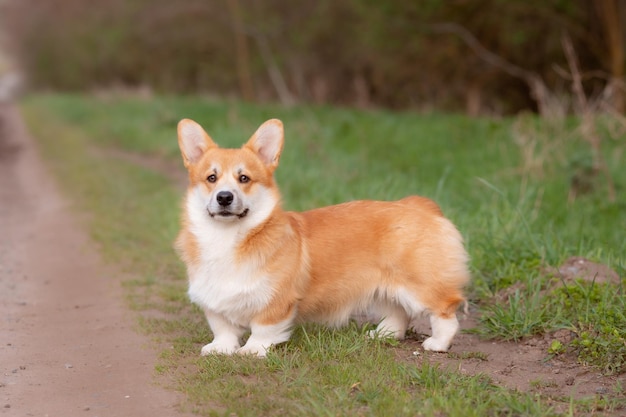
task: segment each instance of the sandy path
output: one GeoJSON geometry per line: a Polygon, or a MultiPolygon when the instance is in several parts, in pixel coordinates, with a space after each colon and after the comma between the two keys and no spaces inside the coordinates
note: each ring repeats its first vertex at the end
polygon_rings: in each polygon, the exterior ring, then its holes
{"type": "Polygon", "coordinates": [[[0,112],[0,414],[16,416],[176,416],[177,394],[154,385],[155,351],[149,349],[149,340],[133,331],[133,317],[124,306],[118,277],[103,266],[93,245],[42,165],[32,141],[27,135],[17,111],[5,105],[0,112]]]}

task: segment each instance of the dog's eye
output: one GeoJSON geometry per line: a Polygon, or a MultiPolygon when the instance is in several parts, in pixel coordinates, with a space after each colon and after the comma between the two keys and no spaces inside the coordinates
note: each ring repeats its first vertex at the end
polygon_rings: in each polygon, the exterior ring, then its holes
{"type": "Polygon", "coordinates": [[[251,180],[250,179],[248,176],[244,175],[240,175],[239,178],[239,182],[242,183],[247,183],[251,180]]]}
{"type": "Polygon", "coordinates": [[[207,177],[207,181],[210,183],[215,183],[217,180],[217,176],[214,174],[212,174],[207,177]]]}

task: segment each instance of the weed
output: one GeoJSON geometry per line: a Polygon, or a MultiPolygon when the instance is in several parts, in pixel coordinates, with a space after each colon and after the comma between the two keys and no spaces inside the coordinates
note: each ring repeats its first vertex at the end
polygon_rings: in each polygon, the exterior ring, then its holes
{"type": "Polygon", "coordinates": [[[557,327],[562,319],[562,315],[547,303],[542,293],[544,282],[536,275],[532,278],[526,279],[525,284],[514,290],[513,294],[508,295],[504,302],[489,304],[484,307],[484,312],[480,319],[482,325],[473,331],[484,336],[506,340],[518,341],[526,337],[542,334],[557,327]]]}
{"type": "Polygon", "coordinates": [[[576,337],[570,344],[582,363],[594,365],[600,368],[607,373],[620,373],[626,371],[626,303],[622,290],[614,285],[577,280],[572,284],[555,289],[552,293],[552,299],[563,306],[571,326],[575,329],[576,337]]]}
{"type": "Polygon", "coordinates": [[[469,359],[476,359],[482,361],[487,361],[488,359],[488,354],[478,351],[469,351],[467,352],[458,353],[454,352],[449,352],[448,355],[450,357],[456,359],[464,360],[469,359]]]}
{"type": "Polygon", "coordinates": [[[541,389],[553,387],[558,387],[558,384],[554,381],[546,381],[540,379],[536,380],[533,380],[529,383],[532,389],[541,389]]]}
{"type": "Polygon", "coordinates": [[[549,349],[548,347],[548,352],[552,355],[559,355],[566,352],[566,348],[561,341],[554,339],[551,343],[549,349]]]}

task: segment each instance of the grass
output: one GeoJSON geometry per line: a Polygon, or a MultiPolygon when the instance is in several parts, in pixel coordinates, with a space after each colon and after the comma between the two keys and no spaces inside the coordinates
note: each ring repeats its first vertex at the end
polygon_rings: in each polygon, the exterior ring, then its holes
{"type": "Polygon", "coordinates": [[[626,372],[626,331],[624,326],[626,322],[626,299],[622,286],[617,289],[613,285],[591,283],[578,281],[572,284],[561,287],[552,292],[553,299],[557,299],[566,311],[565,315],[570,319],[570,323],[577,335],[571,346],[578,356],[581,362],[601,367],[607,373],[619,373],[626,372]]]}
{"type": "MultiPolygon", "coordinates": [[[[458,115],[370,112],[331,108],[263,106],[190,97],[163,97],[148,101],[121,97],[92,98],[68,95],[41,95],[28,98],[22,105],[29,127],[40,143],[46,159],[81,209],[91,213],[89,225],[107,260],[121,266],[129,277],[125,283],[130,305],[139,312],[141,327],[164,345],[158,367],[187,396],[185,407],[203,415],[523,415],[549,416],[557,414],[541,396],[510,391],[491,384],[487,377],[460,375],[417,360],[413,363],[398,361],[389,345],[363,337],[363,329],[353,326],[338,332],[314,326],[297,327],[293,339],[272,351],[267,361],[236,357],[198,357],[199,348],[212,337],[200,312],[187,301],[185,272],[170,247],[178,228],[179,203],[183,190],[171,182],[172,172],[182,172],[174,125],[185,116],[199,121],[221,146],[240,146],[264,119],[280,117],[286,125],[286,145],[277,174],[286,208],[298,210],[360,198],[393,199],[416,193],[434,198],[464,234],[472,260],[473,281],[469,296],[482,312],[478,332],[487,337],[514,341],[568,327],[576,336],[568,346],[555,346],[548,354],[575,353],[580,361],[613,374],[625,370],[626,309],[622,287],[578,282],[556,288],[546,269],[574,255],[605,263],[624,277],[626,245],[626,201],[623,194],[626,177],[619,158],[626,148],[624,140],[606,141],[607,160],[618,190],[618,202],[606,202],[601,188],[568,204],[569,162],[579,157],[582,146],[564,147],[541,179],[518,168],[523,158],[512,136],[512,120],[472,119],[458,115]],[[120,157],[120,152],[164,162],[158,169],[120,157]],[[502,291],[510,291],[504,300],[497,302],[502,291]]],[[[572,414],[588,405],[574,401],[572,414]]]]}
{"type": "Polygon", "coordinates": [[[531,335],[540,334],[548,329],[558,328],[560,323],[558,321],[561,315],[555,315],[541,295],[542,279],[535,277],[527,280],[528,284],[514,290],[513,294],[509,295],[504,303],[496,303],[485,308],[485,314],[481,317],[482,327],[478,328],[477,332],[486,336],[507,340],[519,341],[525,337],[531,335]]]}
{"type": "MultiPolygon", "coordinates": [[[[516,411],[530,415],[549,415],[549,408],[536,399],[522,395],[515,395],[494,385],[484,376],[468,376],[442,371],[435,366],[424,363],[415,365],[399,363],[384,342],[367,338],[363,330],[353,326],[341,332],[334,332],[318,326],[298,327],[290,343],[273,350],[264,362],[250,357],[234,357],[212,356],[195,359],[196,372],[187,373],[184,383],[193,403],[217,405],[217,410],[210,410],[205,414],[250,416],[261,415],[405,415],[436,415],[443,410],[452,415],[484,416],[496,409],[502,410],[504,415],[515,415],[516,411]],[[458,397],[458,391],[464,392],[464,396],[458,397]]],[[[183,338],[173,349],[197,355],[195,347],[188,344],[187,338],[183,338]]]]}

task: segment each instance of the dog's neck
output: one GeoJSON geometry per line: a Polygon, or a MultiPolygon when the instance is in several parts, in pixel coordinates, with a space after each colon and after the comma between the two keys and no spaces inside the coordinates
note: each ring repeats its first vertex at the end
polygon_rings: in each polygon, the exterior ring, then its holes
{"type": "Polygon", "coordinates": [[[248,257],[252,254],[259,253],[267,254],[273,252],[273,248],[277,248],[284,239],[286,235],[293,233],[289,217],[287,213],[283,211],[279,202],[268,217],[264,221],[248,231],[239,243],[238,248],[238,254],[242,257],[248,257]]]}

